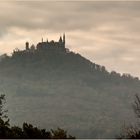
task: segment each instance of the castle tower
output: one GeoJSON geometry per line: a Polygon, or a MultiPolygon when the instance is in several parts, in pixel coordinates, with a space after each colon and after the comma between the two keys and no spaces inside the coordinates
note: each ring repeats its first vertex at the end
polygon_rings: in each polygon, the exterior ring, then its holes
{"type": "Polygon", "coordinates": [[[62,43],[63,41],[61,36],[60,35],[59,43],[62,43]]]}
{"type": "Polygon", "coordinates": [[[63,42],[65,48],[65,32],[63,35],[63,42]]]}
{"type": "Polygon", "coordinates": [[[25,43],[26,49],[27,50],[29,50],[29,42],[27,42],[25,43]]]}
{"type": "Polygon", "coordinates": [[[65,43],[65,32],[63,35],[63,43],[65,43]]]}

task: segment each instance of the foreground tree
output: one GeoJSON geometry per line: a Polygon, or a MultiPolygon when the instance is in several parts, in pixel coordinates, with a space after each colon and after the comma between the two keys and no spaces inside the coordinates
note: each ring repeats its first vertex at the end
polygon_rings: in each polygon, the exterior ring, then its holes
{"type": "Polygon", "coordinates": [[[23,124],[22,128],[21,128],[17,126],[10,127],[12,126],[10,126],[8,117],[6,113],[7,113],[7,110],[4,109],[5,99],[5,95],[0,95],[0,139],[10,139],[8,138],[13,139],[72,139],[76,138],[72,136],[67,134],[67,131],[63,131],[65,130],[59,128],[55,130],[46,131],[46,129],[40,129],[36,127],[35,128],[32,124],[24,123],[23,124]]]}
{"type": "Polygon", "coordinates": [[[133,105],[133,109],[137,117],[138,121],[138,123],[134,126],[132,125],[128,127],[124,126],[123,131],[120,137],[118,138],[122,138],[135,139],[140,139],[140,121],[139,123],[140,117],[140,97],[137,95],[135,95],[135,100],[133,105]]]}
{"type": "Polygon", "coordinates": [[[1,95],[0,96],[0,138],[8,138],[9,132],[10,132],[9,125],[10,127],[9,120],[7,114],[7,110],[4,109],[5,101],[5,95],[3,94],[1,95]]]}
{"type": "Polygon", "coordinates": [[[67,131],[65,131],[62,129],[58,128],[55,130],[47,131],[44,129],[40,129],[36,127],[35,128],[32,124],[24,123],[23,124],[22,128],[15,126],[10,128],[10,136],[9,134],[8,138],[17,139],[24,139],[22,138],[27,139],[72,139],[76,138],[72,136],[67,134],[67,131]]]}

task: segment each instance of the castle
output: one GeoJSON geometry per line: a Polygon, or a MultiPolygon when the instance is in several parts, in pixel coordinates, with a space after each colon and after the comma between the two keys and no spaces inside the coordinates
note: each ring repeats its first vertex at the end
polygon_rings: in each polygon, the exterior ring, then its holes
{"type": "MultiPolygon", "coordinates": [[[[63,38],[62,39],[61,35],[59,39],[58,42],[53,41],[55,40],[48,41],[48,39],[45,41],[44,42],[42,37],[42,42],[40,42],[36,45],[36,49],[39,50],[43,50],[49,48],[53,49],[58,48],[64,50],[65,50],[65,34],[63,34],[63,38]]],[[[33,50],[31,51],[35,50],[35,46],[33,44],[30,48],[29,46],[29,42],[26,42],[26,51],[28,51],[33,50]]]]}
{"type": "Polygon", "coordinates": [[[29,42],[26,42],[25,45],[25,50],[20,50],[17,48],[13,51],[13,55],[15,56],[18,55],[22,55],[30,53],[45,52],[45,50],[54,50],[63,52],[67,52],[68,54],[69,50],[70,49],[65,48],[65,35],[64,33],[62,38],[61,35],[58,41],[59,42],[53,41],[55,40],[48,41],[48,39],[45,41],[43,41],[43,37],[41,42],[40,42],[35,46],[36,45],[31,45],[30,47],[29,42]]]}
{"type": "Polygon", "coordinates": [[[50,51],[48,52],[52,51],[55,52],[55,51],[59,52],[63,52],[68,53],[70,52],[68,48],[65,48],[65,35],[64,33],[62,38],[61,35],[58,41],[53,41],[55,40],[48,41],[48,39],[45,41],[44,42],[42,37],[41,43],[40,41],[35,47],[35,45],[31,45],[30,47],[29,42],[26,42],[25,45],[25,50],[20,50],[17,48],[13,51],[12,55],[15,56],[21,56],[31,53],[33,54],[36,53],[50,51]]]}

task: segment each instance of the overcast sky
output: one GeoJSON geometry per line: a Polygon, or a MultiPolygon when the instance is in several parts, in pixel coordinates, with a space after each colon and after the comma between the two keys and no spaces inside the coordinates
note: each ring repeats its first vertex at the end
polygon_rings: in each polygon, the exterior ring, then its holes
{"type": "Polygon", "coordinates": [[[23,49],[25,46],[25,42],[28,41],[32,44],[35,44],[40,41],[43,36],[44,40],[48,39],[50,40],[58,40],[60,35],[62,35],[65,31],[66,35],[66,47],[75,52],[81,54],[92,61],[98,64],[106,66],[107,70],[114,70],[118,72],[125,73],[130,73],[135,76],[140,76],[140,2],[102,2],[79,2],[66,1],[64,2],[54,2],[36,1],[17,2],[19,1],[12,2],[8,2],[1,1],[0,4],[0,54],[5,53],[11,53],[14,48],[18,48],[23,49]]]}

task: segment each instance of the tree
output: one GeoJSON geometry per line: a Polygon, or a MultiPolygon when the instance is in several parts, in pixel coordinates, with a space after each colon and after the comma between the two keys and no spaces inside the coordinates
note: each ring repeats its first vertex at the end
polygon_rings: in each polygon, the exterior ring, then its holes
{"type": "Polygon", "coordinates": [[[53,130],[51,129],[52,140],[53,139],[74,139],[76,138],[70,135],[67,135],[67,131],[64,130],[60,128],[55,129],[57,130],[53,130]]]}
{"type": "Polygon", "coordinates": [[[9,128],[10,124],[9,126],[9,121],[8,117],[6,113],[7,113],[7,110],[4,109],[5,99],[5,95],[3,94],[1,95],[0,96],[0,138],[7,138],[8,133],[9,135],[9,130],[10,130],[9,128]]]}
{"type": "Polygon", "coordinates": [[[9,122],[9,121],[8,117],[6,113],[7,113],[7,110],[4,109],[4,104],[6,103],[5,99],[5,95],[3,94],[1,94],[0,97],[0,119],[4,119],[6,121],[4,122],[9,122]]]}
{"type": "Polygon", "coordinates": [[[23,124],[22,128],[21,128],[17,126],[10,127],[12,126],[10,126],[8,117],[6,113],[7,113],[7,110],[4,109],[5,99],[5,95],[0,95],[0,139],[10,139],[8,138],[13,139],[72,139],[76,138],[72,136],[67,134],[67,131],[64,130],[59,128],[56,130],[46,131],[46,129],[40,129],[36,127],[35,128],[32,124],[24,123],[23,124]]]}
{"type": "MultiPolygon", "coordinates": [[[[140,123],[139,122],[134,126],[132,125],[128,127],[124,126],[123,131],[120,137],[121,138],[137,139],[140,139],[140,123]]],[[[136,93],[135,98],[135,100],[132,106],[133,106],[133,109],[139,121],[140,117],[140,98],[136,93]]]]}
{"type": "Polygon", "coordinates": [[[136,98],[134,104],[133,105],[133,109],[138,118],[140,118],[140,98],[136,93],[135,98],[136,98]]]}

